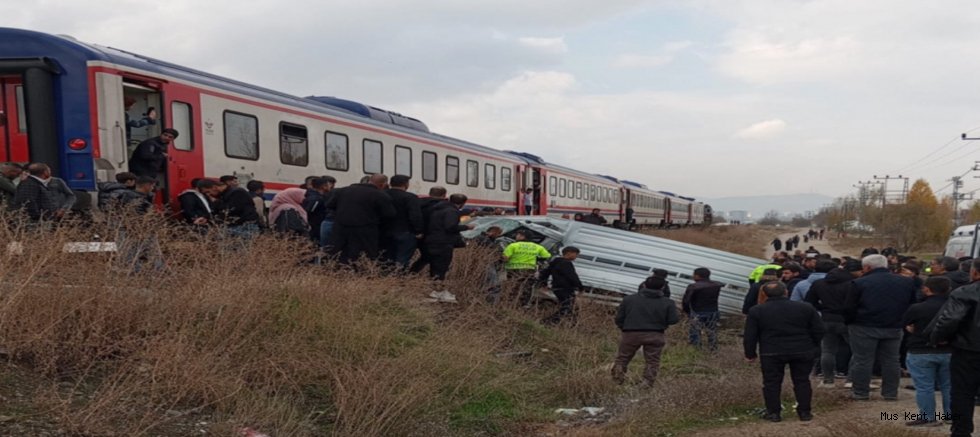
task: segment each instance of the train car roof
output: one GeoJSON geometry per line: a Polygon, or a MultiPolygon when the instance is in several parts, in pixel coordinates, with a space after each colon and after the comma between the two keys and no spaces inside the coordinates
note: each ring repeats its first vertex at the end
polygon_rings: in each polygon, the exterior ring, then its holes
{"type": "Polygon", "coordinates": [[[310,112],[336,116],[418,137],[450,143],[504,159],[525,163],[527,159],[489,147],[430,132],[425,124],[416,119],[392,112],[351,101],[332,97],[322,97],[304,98],[194,69],[120,49],[82,42],[70,36],[51,34],[29,30],[0,27],[0,56],[8,55],[29,57],[39,52],[58,62],[73,61],[109,63],[186,80],[201,85],[265,100],[302,109],[310,112]]]}

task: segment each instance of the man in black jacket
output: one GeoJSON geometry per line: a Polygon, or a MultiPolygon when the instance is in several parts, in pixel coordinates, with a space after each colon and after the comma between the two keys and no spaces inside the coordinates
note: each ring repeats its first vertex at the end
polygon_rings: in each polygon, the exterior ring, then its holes
{"type": "Polygon", "coordinates": [[[743,342],[745,356],[751,363],[760,355],[763,375],[763,394],[766,406],[765,419],[775,422],[781,421],[781,389],[786,365],[789,365],[797,405],[797,412],[801,421],[812,420],[811,407],[812,392],[809,376],[824,333],[824,326],[817,311],[809,304],[788,300],[786,286],[779,282],[771,282],[762,286],[762,290],[767,296],[766,302],[751,308],[746,319],[743,342]]]}
{"type": "Polygon", "coordinates": [[[213,180],[205,179],[194,179],[192,183],[193,188],[185,191],[178,196],[178,200],[180,204],[182,216],[187,224],[200,227],[213,223],[213,199],[219,195],[219,184],[213,180]]]}
{"type": "Polygon", "coordinates": [[[310,238],[315,242],[319,243],[321,239],[321,226],[327,214],[326,203],[328,193],[332,190],[336,180],[332,178],[328,179],[324,177],[315,177],[308,183],[309,187],[306,192],[302,206],[307,213],[307,220],[309,227],[310,238]]]}
{"type": "Polygon", "coordinates": [[[221,177],[218,187],[221,193],[216,204],[217,217],[227,226],[228,234],[232,236],[247,238],[252,238],[260,232],[259,223],[259,214],[251,196],[246,189],[240,187],[236,176],[227,175],[221,177]]]}
{"type": "Polygon", "coordinates": [[[723,284],[710,280],[710,270],[702,267],[694,270],[693,275],[695,282],[687,287],[682,303],[683,311],[689,318],[689,343],[701,348],[701,335],[702,329],[706,330],[710,350],[717,350],[717,330],[720,317],[718,305],[718,300],[723,284]]]}
{"type": "Polygon", "coordinates": [[[559,324],[563,316],[574,316],[575,291],[584,288],[578,276],[573,262],[578,257],[580,250],[572,245],[562,248],[562,256],[553,259],[547,267],[540,272],[540,282],[546,287],[550,277],[552,281],[551,288],[558,301],[559,309],[552,315],[543,321],[548,324],[559,324]]]}
{"type": "Polygon", "coordinates": [[[160,180],[166,169],[166,163],[168,146],[179,134],[176,130],[169,128],[163,130],[160,136],[148,139],[140,143],[133,152],[129,165],[130,171],[138,176],[145,176],[155,178],[160,180]]]}
{"type": "MultiPolygon", "coordinates": [[[[455,247],[460,238],[460,232],[473,228],[473,225],[461,225],[459,212],[468,200],[466,196],[461,194],[452,194],[447,201],[439,202],[432,207],[423,242],[430,266],[430,277],[437,283],[436,287],[441,288],[444,280],[451,267],[455,247]]],[[[436,289],[430,293],[430,297],[445,302],[455,302],[456,298],[454,294],[444,289],[436,289]]]]}
{"type": "Polygon", "coordinates": [[[355,261],[363,256],[370,260],[377,260],[379,253],[380,226],[383,221],[394,217],[396,213],[390,197],[383,190],[388,181],[387,175],[379,174],[370,175],[367,183],[359,183],[335,190],[327,201],[326,209],[334,211],[334,227],[330,234],[330,252],[339,255],[339,261],[345,265],[355,261]]]}
{"type": "Polygon", "coordinates": [[[406,269],[418,245],[418,240],[424,235],[424,226],[420,200],[415,194],[408,191],[410,178],[404,175],[396,175],[391,178],[387,192],[391,199],[396,212],[395,217],[385,222],[384,240],[386,241],[383,257],[385,261],[395,264],[399,269],[406,269]]]}
{"type": "Polygon", "coordinates": [[[941,345],[948,344],[952,346],[952,353],[950,363],[951,387],[952,436],[970,436],[974,428],[973,419],[975,397],[980,387],[980,307],[980,258],[973,261],[970,275],[973,282],[952,292],[934,320],[930,340],[930,345],[941,345]]]}
{"type": "Polygon", "coordinates": [[[821,313],[826,331],[821,344],[821,359],[820,363],[823,379],[818,387],[827,388],[834,386],[837,356],[840,349],[848,343],[848,331],[845,321],[845,302],[847,294],[853,285],[854,275],[841,267],[830,271],[825,278],[814,282],[806,296],[805,301],[811,304],[821,313]]]}
{"type": "MultiPolygon", "coordinates": [[[[423,223],[423,229],[427,229],[430,219],[435,207],[447,199],[447,190],[443,187],[439,186],[435,186],[429,189],[428,197],[420,199],[420,207],[423,223]]],[[[418,273],[425,269],[430,263],[430,257],[427,251],[423,235],[423,241],[419,243],[418,247],[420,254],[419,258],[414,262],[410,268],[411,273],[418,273]]]]}
{"type": "Polygon", "coordinates": [[[671,294],[669,283],[667,280],[669,273],[667,270],[657,268],[652,270],[652,275],[642,282],[638,287],[637,292],[645,288],[649,288],[647,282],[654,278],[659,278],[664,279],[665,283],[663,289],[663,293],[665,297],[670,298],[671,294]]]}
{"type": "Polygon", "coordinates": [[[662,287],[666,282],[659,278],[653,278],[649,285],[656,288],[646,288],[635,294],[623,298],[616,315],[615,322],[622,332],[617,355],[612,370],[612,379],[621,385],[625,380],[625,376],[629,363],[639,348],[642,346],[646,365],[643,377],[648,387],[654,383],[659,371],[661,353],[666,344],[665,331],[669,326],[679,322],[679,316],[674,302],[663,296],[662,287]]]}
{"type": "Polygon", "coordinates": [[[51,171],[48,165],[41,163],[32,163],[27,168],[29,176],[21,181],[9,206],[11,211],[23,209],[27,216],[34,222],[61,218],[63,211],[59,209],[48,185],[51,178],[51,171]]]}
{"type": "Polygon", "coordinates": [[[952,292],[961,287],[967,285],[971,282],[969,273],[961,272],[958,259],[950,257],[940,257],[934,259],[930,266],[930,276],[942,276],[948,278],[951,282],[952,292]]]}
{"type": "Polygon", "coordinates": [[[888,269],[888,262],[886,256],[875,254],[862,259],[863,276],[855,280],[845,299],[845,319],[848,324],[848,336],[852,350],[851,379],[853,383],[852,397],[857,400],[868,400],[873,362],[877,357],[880,363],[882,376],[881,394],[884,399],[890,401],[897,400],[901,373],[899,359],[903,328],[902,317],[910,305],[915,303],[917,289],[912,279],[891,273],[888,269]]]}
{"type": "Polygon", "coordinates": [[[128,172],[120,172],[115,175],[116,182],[102,182],[97,185],[98,191],[98,200],[97,204],[100,209],[104,211],[108,208],[108,203],[112,196],[116,193],[123,190],[132,190],[135,186],[137,178],[135,174],[128,172]]]}
{"type": "Polygon", "coordinates": [[[597,208],[592,210],[590,214],[584,217],[581,221],[583,222],[601,226],[606,224],[607,220],[601,215],[601,210],[597,208]]]}
{"type": "Polygon", "coordinates": [[[920,426],[937,425],[942,421],[952,419],[950,407],[951,398],[950,362],[952,349],[949,345],[935,346],[930,344],[927,328],[945,303],[950,289],[950,282],[947,277],[930,277],[923,287],[925,298],[923,302],[911,306],[904,315],[902,323],[909,334],[907,343],[908,353],[906,361],[916,392],[916,402],[919,409],[917,417],[906,422],[906,426],[920,426]],[[936,409],[935,388],[940,390],[944,408],[941,413],[936,409]]]}

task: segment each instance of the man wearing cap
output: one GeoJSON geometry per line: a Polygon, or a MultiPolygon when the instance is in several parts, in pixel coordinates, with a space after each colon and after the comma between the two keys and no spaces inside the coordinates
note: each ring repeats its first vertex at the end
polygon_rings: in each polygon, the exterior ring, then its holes
{"type": "Polygon", "coordinates": [[[174,129],[168,128],[163,130],[160,136],[145,140],[138,145],[130,159],[130,171],[138,176],[145,176],[161,180],[166,168],[166,164],[168,145],[180,134],[174,129]]]}
{"type": "Polygon", "coordinates": [[[848,342],[848,335],[844,316],[845,310],[844,306],[846,297],[855,277],[854,273],[861,274],[861,264],[856,259],[846,262],[843,268],[835,268],[829,271],[824,279],[818,280],[813,283],[804,297],[805,301],[813,305],[821,314],[826,330],[821,343],[821,357],[820,366],[822,374],[822,381],[817,388],[828,388],[834,386],[835,371],[838,353],[848,342]]]}

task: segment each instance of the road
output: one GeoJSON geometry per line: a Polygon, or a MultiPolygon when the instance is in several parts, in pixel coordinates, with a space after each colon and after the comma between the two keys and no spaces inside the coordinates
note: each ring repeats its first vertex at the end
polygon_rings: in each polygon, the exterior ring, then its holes
{"type": "MultiPolygon", "coordinates": [[[[810,229],[804,228],[800,228],[796,229],[790,229],[785,232],[778,235],[778,237],[782,242],[794,236],[799,235],[801,239],[800,242],[800,250],[806,250],[809,246],[813,246],[814,248],[822,253],[829,253],[835,257],[840,257],[847,254],[840,253],[831,247],[828,240],[811,240],[807,243],[804,243],[802,239],[804,234],[810,229]]],[[[768,243],[765,249],[766,259],[771,259],[775,252],[773,246],[768,243]]]]}

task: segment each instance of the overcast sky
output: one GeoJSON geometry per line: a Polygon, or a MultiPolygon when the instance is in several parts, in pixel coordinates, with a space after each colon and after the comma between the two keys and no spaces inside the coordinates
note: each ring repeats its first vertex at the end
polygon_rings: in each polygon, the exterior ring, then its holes
{"type": "MultiPolygon", "coordinates": [[[[845,194],[859,181],[887,174],[926,178],[938,190],[948,178],[966,172],[980,156],[980,142],[963,142],[955,138],[973,128],[980,137],[980,9],[974,1],[852,0],[695,0],[677,1],[600,0],[446,0],[274,1],[172,0],[157,2],[110,0],[79,1],[0,2],[0,25],[73,35],[83,41],[112,46],[302,96],[329,95],[356,100],[419,118],[434,131],[498,148],[528,151],[555,163],[643,182],[658,189],[705,197],[812,192],[835,196],[845,194]]],[[[967,191],[980,187],[980,180],[968,179],[967,191]]]]}

